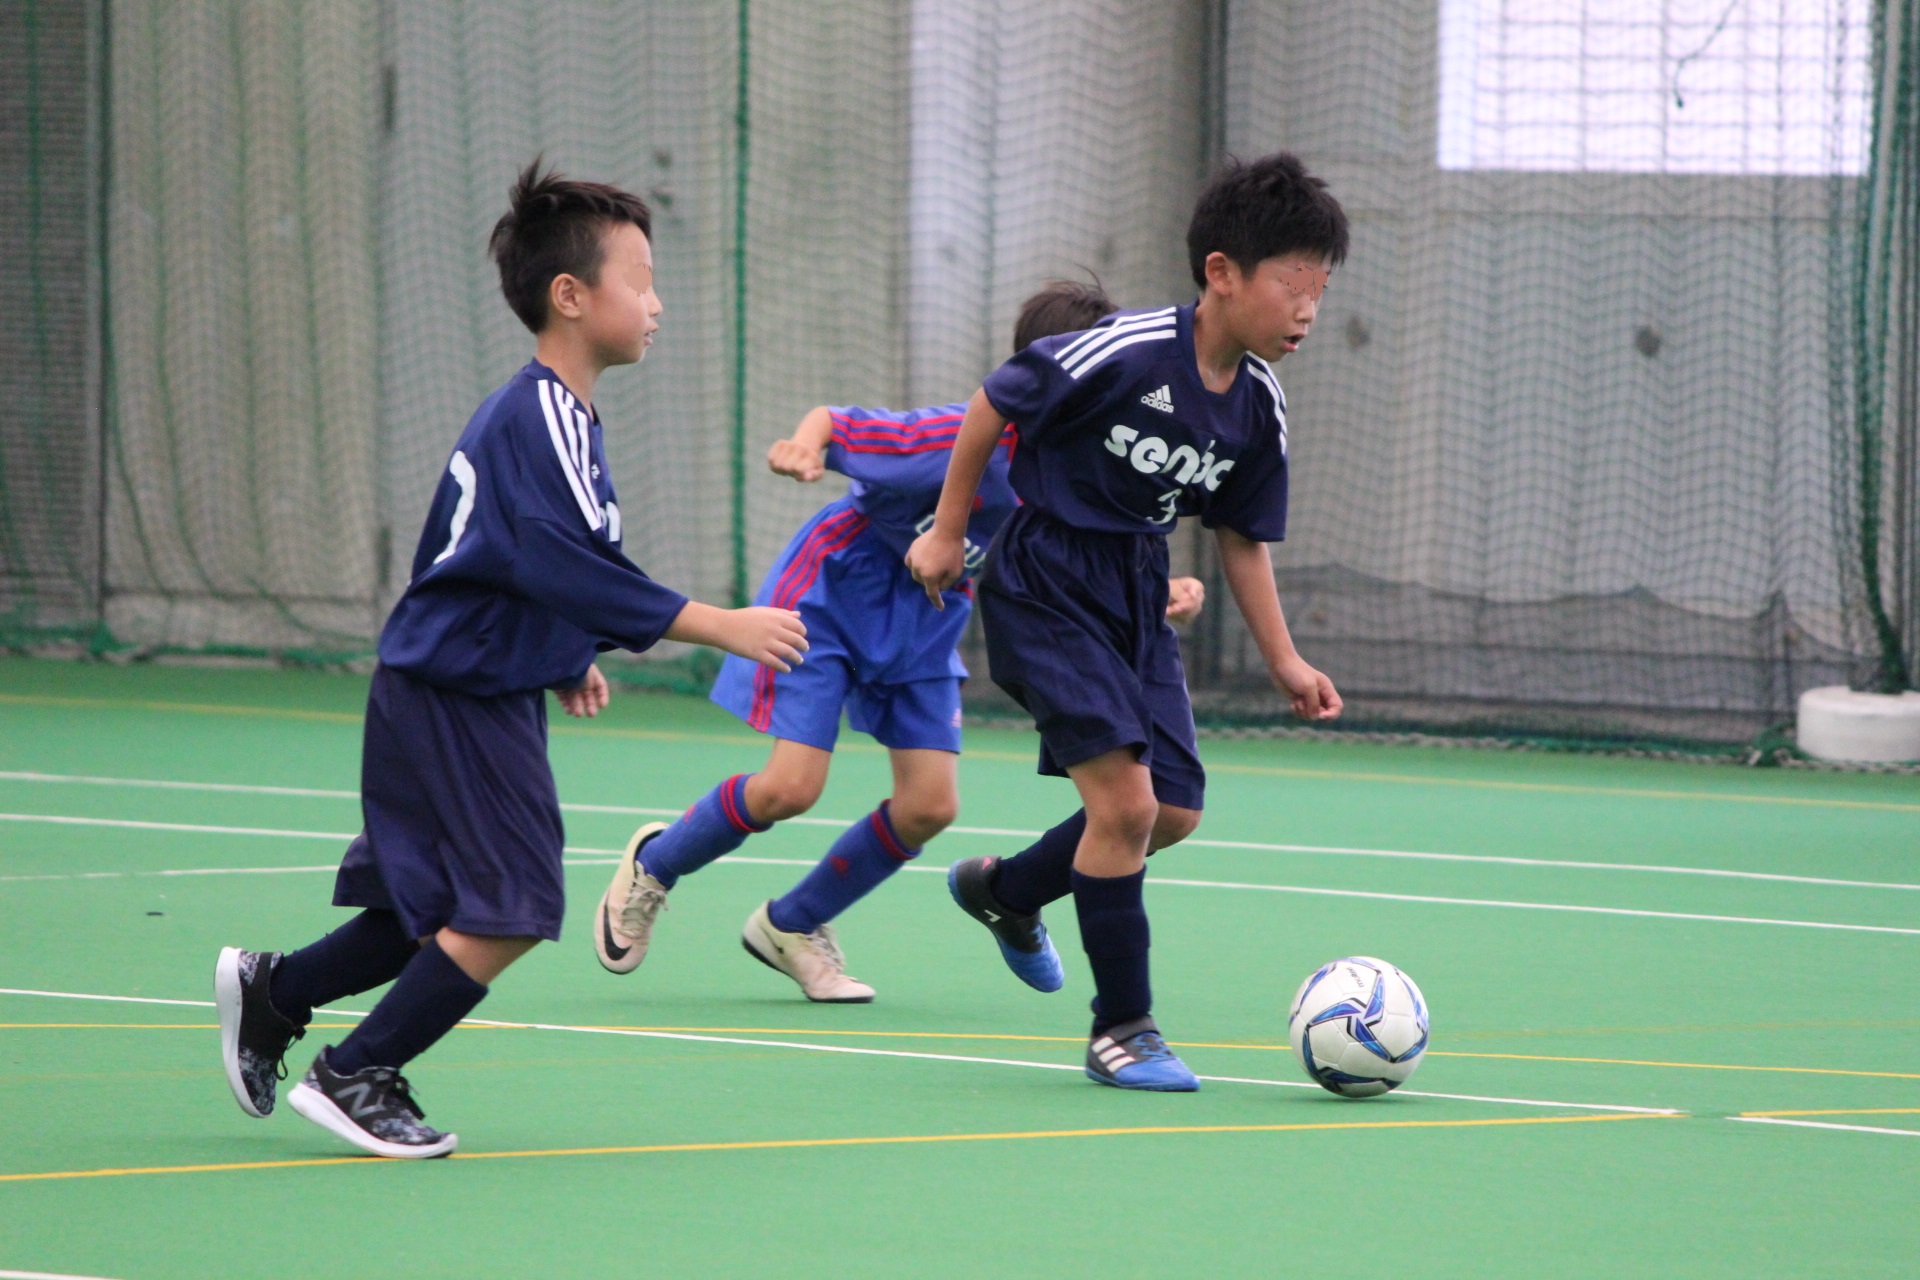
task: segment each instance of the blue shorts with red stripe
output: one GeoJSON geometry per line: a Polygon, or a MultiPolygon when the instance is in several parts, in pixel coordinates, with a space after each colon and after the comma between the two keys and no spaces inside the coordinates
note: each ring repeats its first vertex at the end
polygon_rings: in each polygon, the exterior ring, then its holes
{"type": "Polygon", "coordinates": [[[948,590],[945,610],[935,610],[895,553],[874,532],[848,499],[829,504],[797,533],[769,573],[754,603],[798,610],[806,627],[810,647],[805,662],[786,674],[734,656],[725,659],[711,699],[762,733],[831,751],[836,743],[843,708],[850,725],[890,748],[960,751],[960,686],[967,673],[955,650],[972,608],[968,591],[948,590]]]}

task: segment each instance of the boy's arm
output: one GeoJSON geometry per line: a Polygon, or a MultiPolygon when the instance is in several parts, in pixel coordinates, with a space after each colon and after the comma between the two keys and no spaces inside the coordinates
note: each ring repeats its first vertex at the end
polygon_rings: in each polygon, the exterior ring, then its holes
{"type": "Polygon", "coordinates": [[[804,661],[802,655],[809,647],[799,613],[790,610],[761,606],[725,610],[690,600],[664,633],[666,638],[720,649],[785,673],[804,661]]]}
{"type": "Polygon", "coordinates": [[[827,406],[816,406],[803,417],[791,437],[777,441],[769,449],[767,460],[770,470],[804,483],[816,482],[825,474],[825,452],[832,439],[833,427],[831,412],[827,406]]]}
{"type": "Polygon", "coordinates": [[[650,578],[615,548],[591,541],[576,531],[543,518],[522,517],[513,577],[517,590],[601,641],[642,652],[664,637],[719,648],[785,672],[806,649],[805,630],[796,612],[764,607],[724,610],[695,602],[650,578]]]}
{"type": "Polygon", "coordinates": [[[933,525],[911,545],[904,560],[916,582],[921,583],[937,610],[945,608],[941,593],[964,575],[965,537],[973,503],[994,450],[999,445],[1008,420],[995,409],[982,388],[972,396],[951,453],[933,525]]]}
{"type": "Polygon", "coordinates": [[[1343,703],[1329,678],[1309,665],[1295,650],[1279,600],[1268,546],[1221,525],[1215,532],[1226,580],[1276,686],[1287,695],[1295,713],[1306,720],[1326,720],[1339,716],[1343,703]]]}

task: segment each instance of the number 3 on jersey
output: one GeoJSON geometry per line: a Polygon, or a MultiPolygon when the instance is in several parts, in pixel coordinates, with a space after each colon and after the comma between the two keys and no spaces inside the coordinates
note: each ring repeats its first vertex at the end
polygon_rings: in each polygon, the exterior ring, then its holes
{"type": "Polygon", "coordinates": [[[438,564],[454,554],[468,523],[474,505],[477,477],[473,466],[463,451],[456,451],[450,460],[449,471],[459,489],[459,496],[450,524],[450,539],[447,545],[435,558],[433,563],[438,564]]]}
{"type": "Polygon", "coordinates": [[[1161,504],[1161,511],[1152,521],[1156,524],[1170,524],[1177,518],[1177,508],[1182,490],[1177,488],[1163,494],[1160,500],[1161,504]]]}

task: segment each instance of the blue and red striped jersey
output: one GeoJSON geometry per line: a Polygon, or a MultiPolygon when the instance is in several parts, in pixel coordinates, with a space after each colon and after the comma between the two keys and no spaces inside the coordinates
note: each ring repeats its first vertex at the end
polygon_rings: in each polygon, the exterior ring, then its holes
{"type": "MultiPolygon", "coordinates": [[[[964,403],[903,411],[832,406],[833,436],[826,453],[826,466],[852,480],[849,496],[853,508],[867,520],[869,529],[902,558],[917,535],[929,527],[945,478],[948,461],[965,412],[964,403]]],[[[994,534],[1018,504],[1008,477],[1010,460],[1015,448],[1015,429],[1010,427],[992,456],[978,492],[968,530],[967,572],[977,568],[994,534]]]]}

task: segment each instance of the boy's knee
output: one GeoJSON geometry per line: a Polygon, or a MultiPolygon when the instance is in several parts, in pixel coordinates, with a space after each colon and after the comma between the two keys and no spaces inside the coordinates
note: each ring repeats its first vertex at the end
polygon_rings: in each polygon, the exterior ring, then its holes
{"type": "Polygon", "coordinates": [[[897,798],[888,803],[888,816],[895,832],[905,844],[912,846],[924,845],[951,825],[958,815],[958,797],[950,794],[934,796],[912,796],[897,798]]]}
{"type": "Polygon", "coordinates": [[[1144,847],[1154,833],[1158,814],[1158,806],[1149,793],[1143,798],[1128,798],[1100,806],[1098,810],[1089,805],[1087,819],[1089,828],[1121,838],[1134,845],[1144,847]]]}
{"type": "Polygon", "coordinates": [[[748,787],[747,801],[753,820],[762,825],[797,817],[809,811],[819,798],[822,788],[808,779],[763,773],[755,775],[748,787]]]}
{"type": "Polygon", "coordinates": [[[1150,842],[1150,851],[1157,851],[1178,843],[1190,836],[1199,826],[1201,819],[1201,811],[1168,805],[1160,805],[1150,842]]]}

